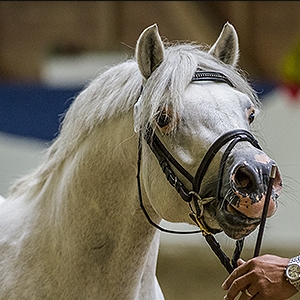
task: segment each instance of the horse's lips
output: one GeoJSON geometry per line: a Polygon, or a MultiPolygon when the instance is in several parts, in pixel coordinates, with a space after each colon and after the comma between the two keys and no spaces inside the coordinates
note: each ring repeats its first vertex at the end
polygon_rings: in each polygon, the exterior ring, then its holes
{"type": "Polygon", "coordinates": [[[205,223],[210,232],[213,234],[223,231],[228,237],[235,239],[240,239],[248,235],[255,230],[260,223],[261,219],[259,218],[250,218],[240,212],[236,210],[234,206],[224,199],[218,199],[220,200],[216,206],[211,202],[204,205],[204,210],[211,218],[216,220],[216,224],[209,222],[209,219],[204,218],[205,223]]]}
{"type": "Polygon", "coordinates": [[[234,239],[239,239],[244,237],[248,235],[255,230],[260,223],[261,219],[259,218],[251,218],[245,215],[239,211],[235,209],[235,207],[229,203],[225,199],[224,202],[223,209],[219,210],[219,214],[218,221],[225,234],[234,239]]]}

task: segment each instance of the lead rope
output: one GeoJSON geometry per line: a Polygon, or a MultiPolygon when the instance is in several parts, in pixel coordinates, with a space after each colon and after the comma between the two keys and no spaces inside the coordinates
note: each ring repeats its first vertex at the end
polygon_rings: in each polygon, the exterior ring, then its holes
{"type": "Polygon", "coordinates": [[[259,229],[259,231],[257,239],[254,253],[253,257],[257,257],[259,254],[262,241],[263,234],[266,221],[267,217],[268,208],[270,200],[272,189],[273,184],[276,174],[277,167],[274,163],[271,168],[269,182],[267,190],[266,197],[263,210],[262,217],[259,229]]]}
{"type": "Polygon", "coordinates": [[[229,274],[237,267],[237,261],[240,257],[243,248],[244,240],[244,239],[237,240],[235,250],[231,262],[229,258],[222,250],[220,245],[211,233],[206,229],[205,228],[201,219],[196,216],[196,214],[190,214],[191,219],[201,228],[202,235],[203,235],[206,241],[209,245],[210,247],[219,259],[223,266],[225,267],[229,274]]]}

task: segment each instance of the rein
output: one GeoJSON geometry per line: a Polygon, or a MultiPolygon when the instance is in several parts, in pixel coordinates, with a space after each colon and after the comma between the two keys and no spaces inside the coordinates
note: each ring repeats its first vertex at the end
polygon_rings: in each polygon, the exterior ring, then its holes
{"type": "MultiPolygon", "coordinates": [[[[223,175],[226,161],[232,149],[238,142],[245,141],[249,142],[256,148],[261,149],[257,141],[250,132],[243,129],[238,129],[227,132],[218,138],[209,148],[201,162],[194,177],[172,156],[172,155],[161,142],[149,124],[144,138],[157,159],[167,180],[176,190],[184,201],[187,202],[191,210],[190,217],[193,221],[200,229],[196,231],[175,231],[164,228],[153,222],[144,206],[142,199],[140,176],[142,149],[142,137],[140,133],[139,142],[138,157],[137,168],[138,166],[137,176],[138,194],[141,208],[149,223],[156,228],[163,232],[177,234],[187,234],[202,233],[210,247],[217,256],[226,269],[230,274],[237,266],[237,261],[241,254],[244,242],[244,238],[236,241],[236,247],[231,261],[223,251],[211,232],[207,227],[203,218],[204,205],[214,200],[219,201],[223,175]],[[223,154],[219,165],[218,178],[216,190],[216,196],[202,199],[199,194],[202,182],[208,168],[213,159],[220,149],[229,142],[229,144],[223,154]],[[170,166],[170,164],[178,170],[192,185],[192,190],[188,189],[179,179],[175,174],[170,166]]],[[[222,82],[234,87],[230,80],[222,73],[197,70],[192,78],[192,82],[197,81],[211,81],[222,82]]],[[[257,244],[257,249],[261,246],[257,244]]]]}

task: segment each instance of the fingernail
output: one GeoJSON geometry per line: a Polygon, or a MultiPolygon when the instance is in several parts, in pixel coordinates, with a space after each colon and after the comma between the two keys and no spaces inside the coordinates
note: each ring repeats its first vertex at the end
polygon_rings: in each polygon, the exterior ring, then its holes
{"type": "Polygon", "coordinates": [[[224,282],[222,285],[222,289],[225,290],[226,290],[226,284],[224,282]]]}
{"type": "Polygon", "coordinates": [[[227,295],[225,295],[223,299],[226,300],[228,299],[227,295]]]}
{"type": "Polygon", "coordinates": [[[242,264],[246,263],[245,262],[243,259],[239,258],[237,262],[239,266],[242,264]]]}

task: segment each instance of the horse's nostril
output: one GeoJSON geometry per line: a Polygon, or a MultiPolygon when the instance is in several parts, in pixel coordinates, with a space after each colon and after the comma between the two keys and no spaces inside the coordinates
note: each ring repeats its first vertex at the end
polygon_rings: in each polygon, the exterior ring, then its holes
{"type": "Polygon", "coordinates": [[[242,193],[249,193],[254,192],[257,188],[257,177],[253,169],[248,166],[244,165],[238,167],[233,175],[233,180],[234,186],[236,190],[242,193]]]}
{"type": "Polygon", "coordinates": [[[246,187],[250,188],[252,184],[250,180],[247,175],[248,174],[246,174],[242,171],[241,171],[237,174],[236,179],[236,185],[241,187],[242,188],[248,188],[246,187]]]}

